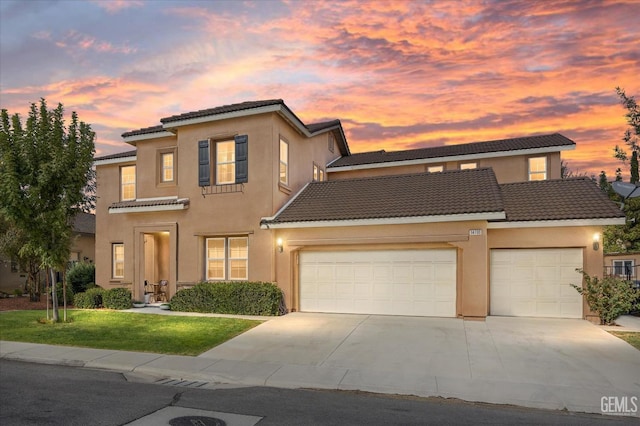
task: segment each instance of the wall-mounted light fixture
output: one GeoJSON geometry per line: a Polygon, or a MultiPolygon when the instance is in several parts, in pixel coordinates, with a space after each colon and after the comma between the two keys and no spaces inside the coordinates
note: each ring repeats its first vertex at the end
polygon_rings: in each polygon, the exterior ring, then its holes
{"type": "Polygon", "coordinates": [[[593,236],[593,250],[598,251],[599,249],[600,234],[599,233],[595,233],[593,236]]]}
{"type": "Polygon", "coordinates": [[[277,248],[280,253],[284,252],[283,251],[283,242],[282,238],[278,238],[277,241],[277,248]]]}

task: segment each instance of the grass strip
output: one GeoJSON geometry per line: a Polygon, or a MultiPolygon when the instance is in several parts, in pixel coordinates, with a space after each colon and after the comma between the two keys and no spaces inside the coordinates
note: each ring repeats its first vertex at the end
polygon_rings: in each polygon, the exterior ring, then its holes
{"type": "Polygon", "coordinates": [[[0,340],[104,349],[196,356],[258,325],[262,321],[230,318],[143,314],[102,310],[69,310],[67,314],[68,322],[51,323],[46,321],[45,310],[27,310],[25,311],[10,311],[0,313],[0,340]]]}

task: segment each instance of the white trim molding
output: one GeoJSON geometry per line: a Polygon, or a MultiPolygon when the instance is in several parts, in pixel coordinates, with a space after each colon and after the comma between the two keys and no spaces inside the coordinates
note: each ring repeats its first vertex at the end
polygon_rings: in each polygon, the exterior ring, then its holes
{"type": "Polygon", "coordinates": [[[311,221],[304,221],[280,223],[261,223],[261,229],[308,228],[365,226],[386,225],[394,225],[445,222],[475,221],[482,220],[496,220],[505,219],[506,215],[503,211],[498,212],[489,212],[447,215],[416,216],[412,217],[386,218],[359,219],[341,220],[311,221]]]}
{"type": "Polygon", "coordinates": [[[585,219],[553,220],[529,221],[497,222],[491,222],[487,224],[487,229],[502,229],[525,228],[567,227],[595,226],[618,225],[624,225],[626,220],[623,216],[619,218],[585,219]]]}
{"type": "Polygon", "coordinates": [[[176,137],[176,134],[168,131],[162,131],[160,132],[146,133],[124,137],[123,138],[124,142],[128,143],[135,146],[135,142],[153,139],[168,137],[176,137]]]}
{"type": "Polygon", "coordinates": [[[362,164],[349,166],[327,167],[327,173],[335,172],[382,168],[404,166],[422,164],[429,164],[450,162],[457,161],[467,161],[488,158],[505,157],[521,155],[530,155],[551,153],[561,151],[574,150],[576,145],[565,145],[561,146],[555,146],[551,147],[490,152],[486,153],[472,154],[438,157],[432,157],[419,159],[395,161],[381,162],[362,164]]]}
{"type": "Polygon", "coordinates": [[[99,166],[113,164],[126,163],[133,162],[137,161],[137,157],[138,156],[134,155],[132,156],[122,157],[109,159],[99,160],[94,161],[93,165],[95,166],[99,166]]]}

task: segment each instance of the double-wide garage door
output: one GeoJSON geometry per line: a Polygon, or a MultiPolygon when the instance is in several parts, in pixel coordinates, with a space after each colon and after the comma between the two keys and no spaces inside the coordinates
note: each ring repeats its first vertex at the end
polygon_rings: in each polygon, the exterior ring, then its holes
{"type": "Polygon", "coordinates": [[[426,250],[342,251],[303,251],[300,255],[300,311],[319,312],[453,317],[456,315],[456,251],[451,249],[431,249],[426,250]]]}
{"type": "Polygon", "coordinates": [[[582,278],[575,268],[583,268],[582,249],[491,249],[490,288],[491,301],[490,310],[491,315],[542,317],[567,318],[582,318],[582,297],[570,284],[581,284],[582,278]]]}

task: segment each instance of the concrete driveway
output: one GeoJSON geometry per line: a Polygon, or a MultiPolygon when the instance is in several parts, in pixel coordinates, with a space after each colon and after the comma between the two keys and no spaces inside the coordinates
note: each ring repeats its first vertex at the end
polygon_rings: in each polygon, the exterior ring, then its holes
{"type": "Polygon", "coordinates": [[[378,392],[462,398],[466,400],[601,413],[602,397],[627,398],[628,415],[639,415],[633,408],[632,397],[640,409],[640,351],[608,333],[601,328],[583,320],[490,317],[484,322],[454,319],[332,314],[293,313],[269,321],[203,354],[199,358],[217,360],[210,370],[215,370],[219,380],[234,382],[252,382],[274,386],[355,389],[378,392]]]}

